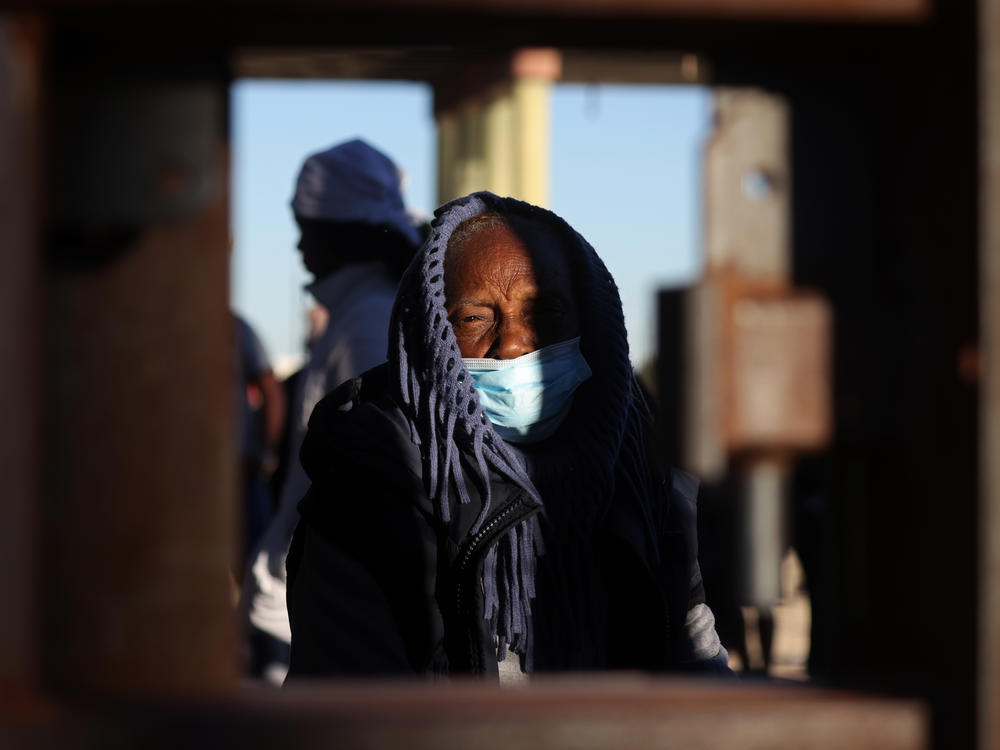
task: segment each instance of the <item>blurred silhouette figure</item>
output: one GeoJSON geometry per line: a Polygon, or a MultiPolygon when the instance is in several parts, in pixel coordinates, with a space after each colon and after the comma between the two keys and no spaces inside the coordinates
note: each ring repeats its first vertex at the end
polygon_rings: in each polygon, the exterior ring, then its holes
{"type": "Polygon", "coordinates": [[[325,330],[310,344],[309,359],[298,376],[291,404],[289,448],[290,458],[276,516],[254,553],[244,585],[242,606],[249,621],[250,674],[280,684],[287,669],[290,634],[285,598],[285,558],[298,515],[296,507],[310,483],[297,458],[312,408],[329,390],[386,360],[388,325],[397,285],[421,238],[405,208],[401,190],[401,172],[389,158],[362,140],[354,139],[308,157],[301,168],[291,205],[302,236],[298,245],[304,266],[315,279],[307,289],[329,315],[325,330]]]}
{"type": "MultiPolygon", "coordinates": [[[[287,478],[289,467],[298,461],[298,456],[292,454],[292,436],[295,431],[294,425],[296,421],[289,408],[286,414],[278,445],[275,450],[276,458],[276,466],[269,480],[273,499],[278,498],[287,478]]],[[[330,315],[323,306],[314,303],[307,311],[308,330],[303,349],[308,352],[325,331],[330,315]]],[[[280,383],[287,402],[292,402],[304,368],[300,367],[286,376],[280,383]]]]}
{"type": "Polygon", "coordinates": [[[274,468],[274,452],[280,439],[286,412],[286,401],[283,389],[276,379],[266,352],[257,335],[246,321],[234,314],[233,318],[236,336],[237,378],[236,398],[237,402],[240,472],[243,488],[243,514],[244,526],[239,555],[238,575],[242,574],[249,553],[255,546],[270,521],[274,507],[269,478],[274,468]]]}

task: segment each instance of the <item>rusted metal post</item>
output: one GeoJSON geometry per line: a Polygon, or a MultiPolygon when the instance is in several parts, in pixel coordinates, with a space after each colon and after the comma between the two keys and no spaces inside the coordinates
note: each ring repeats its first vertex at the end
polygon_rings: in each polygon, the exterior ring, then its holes
{"type": "Polygon", "coordinates": [[[228,224],[225,81],[210,77],[143,76],[139,65],[98,75],[58,69],[54,80],[50,142],[52,196],[45,355],[44,656],[47,687],[66,693],[191,692],[234,684],[236,669],[235,629],[229,572],[236,527],[234,353],[228,298],[228,224]]]}
{"type": "Polygon", "coordinates": [[[981,343],[982,361],[980,407],[980,531],[977,717],[979,750],[997,750],[1000,746],[1000,0],[979,0],[980,63],[980,247],[981,343]]]}
{"type": "Polygon", "coordinates": [[[776,604],[781,597],[780,567],[785,545],[786,505],[786,481],[787,469],[782,461],[774,456],[767,455],[756,459],[747,467],[741,483],[742,495],[743,526],[740,541],[740,581],[741,603],[748,605],[769,606],[776,604]]]}
{"type": "Polygon", "coordinates": [[[0,616],[0,690],[29,691],[36,685],[38,673],[37,610],[38,511],[40,447],[41,292],[39,181],[40,165],[38,137],[40,123],[42,23],[37,19],[17,16],[0,18],[0,322],[0,480],[3,484],[0,550],[0,616]]]}
{"type": "MultiPolygon", "coordinates": [[[[787,149],[788,127],[787,105],[778,97],[761,91],[722,90],[716,94],[716,127],[705,154],[707,282],[695,298],[715,300],[716,312],[693,319],[700,328],[695,337],[703,369],[696,377],[702,377],[706,368],[715,372],[708,378],[718,390],[708,394],[695,382],[695,405],[718,401],[706,414],[712,421],[693,420],[692,445],[699,446],[711,463],[695,467],[714,479],[726,470],[733,452],[752,448],[754,452],[738,465],[742,482],[739,549],[741,577],[740,594],[743,605],[769,606],[777,602],[780,592],[779,572],[785,527],[784,462],[766,441],[762,449],[743,438],[740,427],[749,423],[751,433],[761,431],[756,426],[774,419],[775,402],[753,412],[749,420],[739,418],[748,411],[743,406],[757,398],[753,385],[746,385],[758,368],[740,359],[741,352],[753,354],[756,324],[742,325],[747,335],[741,335],[740,294],[744,286],[756,286],[765,290],[779,290],[787,284],[789,263],[789,175],[787,149]],[[740,345],[749,338],[749,346],[740,345]]],[[[765,385],[773,376],[773,370],[762,375],[765,385]]]]}

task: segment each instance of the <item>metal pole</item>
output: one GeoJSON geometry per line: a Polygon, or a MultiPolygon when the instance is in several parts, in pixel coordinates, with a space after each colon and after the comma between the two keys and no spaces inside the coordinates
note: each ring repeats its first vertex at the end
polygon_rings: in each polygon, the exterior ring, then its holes
{"type": "Polygon", "coordinates": [[[980,529],[977,715],[978,747],[982,750],[1000,749],[1000,307],[1000,0],[979,0],[980,68],[980,265],[982,366],[980,405],[980,529]]]}
{"type": "Polygon", "coordinates": [[[780,461],[769,457],[752,460],[743,475],[742,487],[743,533],[741,537],[741,602],[746,605],[769,607],[777,603],[781,596],[780,567],[784,549],[785,507],[785,470],[780,461]]]}
{"type": "Polygon", "coordinates": [[[30,17],[0,18],[0,178],[0,341],[0,475],[3,479],[3,521],[0,526],[0,597],[0,688],[29,691],[36,686],[38,667],[38,506],[41,450],[40,438],[41,408],[40,378],[42,325],[39,197],[41,162],[36,136],[42,129],[40,120],[42,23],[30,17]]]}
{"type": "Polygon", "coordinates": [[[145,78],[132,66],[126,75],[83,76],[59,70],[53,84],[53,125],[49,144],[54,178],[51,220],[56,228],[49,249],[45,364],[44,653],[46,686],[70,694],[201,691],[235,684],[236,644],[229,569],[236,532],[236,478],[233,325],[228,303],[228,172],[225,156],[226,83],[208,76],[183,79],[145,78]]]}

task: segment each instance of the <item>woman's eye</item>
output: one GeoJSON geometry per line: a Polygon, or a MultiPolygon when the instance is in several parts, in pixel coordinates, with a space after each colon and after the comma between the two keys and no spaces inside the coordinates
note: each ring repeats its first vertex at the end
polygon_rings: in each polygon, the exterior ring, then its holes
{"type": "Polygon", "coordinates": [[[471,312],[457,311],[451,318],[453,325],[468,326],[480,326],[487,323],[491,320],[491,316],[484,312],[471,312]]]}

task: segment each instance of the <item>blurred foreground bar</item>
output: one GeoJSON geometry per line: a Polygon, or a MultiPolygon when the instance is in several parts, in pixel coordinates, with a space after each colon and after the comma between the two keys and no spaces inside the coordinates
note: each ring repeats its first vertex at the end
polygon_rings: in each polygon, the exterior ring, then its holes
{"type": "MultiPolygon", "coordinates": [[[[5,489],[0,527],[0,747],[249,745],[434,746],[449,745],[755,747],[919,747],[925,734],[934,748],[1000,748],[1000,213],[999,0],[900,0],[765,0],[491,1],[472,9],[456,0],[366,0],[229,3],[35,0],[30,18],[8,16],[0,26],[0,321],[0,458],[5,489]],[[393,48],[417,43],[451,51],[454,72],[500,39],[510,48],[596,50],[587,68],[608,71],[606,55],[657,53],[634,73],[642,83],[677,74],[661,55],[695,49],[717,87],[760,90],[789,102],[788,172],[754,162],[727,186],[757,201],[749,219],[778,218],[782,200],[791,200],[789,282],[824,295],[832,313],[832,443],[814,458],[815,541],[810,574],[814,620],[810,673],[843,687],[908,692],[929,708],[839,693],[686,683],[615,683],[500,693],[462,684],[439,689],[315,686],[315,692],[245,693],[236,688],[237,642],[227,595],[236,505],[225,181],[230,60],[244,50],[393,48]]],[[[705,81],[702,64],[688,66],[684,80],[705,81]]],[[[0,1],[0,8],[23,11],[28,3],[0,1]]]]}
{"type": "Polygon", "coordinates": [[[45,473],[40,508],[43,583],[40,587],[42,683],[56,695],[194,692],[222,688],[235,682],[236,640],[228,566],[234,555],[235,477],[232,320],[226,291],[229,268],[225,80],[210,60],[135,55],[126,67],[113,57],[88,56],[85,41],[56,34],[48,74],[47,201],[43,403],[45,473]]]}
{"type": "Polygon", "coordinates": [[[0,684],[9,691],[32,690],[36,686],[38,613],[34,607],[38,557],[38,510],[36,504],[40,483],[41,439],[37,416],[40,406],[40,327],[42,263],[39,250],[39,179],[40,81],[42,26],[34,18],[0,18],[0,197],[0,322],[0,362],[4,371],[0,378],[0,473],[3,480],[2,500],[4,532],[0,546],[0,569],[18,574],[0,576],[0,684]]]}
{"type": "Polygon", "coordinates": [[[345,750],[476,748],[482,750],[589,748],[793,748],[912,749],[925,747],[927,716],[917,704],[833,691],[695,680],[654,680],[625,675],[602,678],[538,680],[529,687],[508,689],[463,680],[434,686],[423,683],[318,683],[279,691],[256,691],[191,701],[103,704],[81,712],[60,711],[56,719],[0,729],[0,745],[24,743],[37,747],[113,748],[238,747],[335,747],[345,750]]]}

